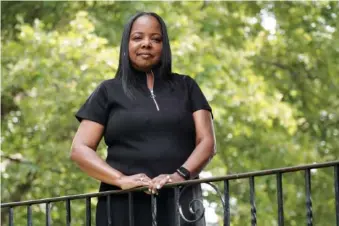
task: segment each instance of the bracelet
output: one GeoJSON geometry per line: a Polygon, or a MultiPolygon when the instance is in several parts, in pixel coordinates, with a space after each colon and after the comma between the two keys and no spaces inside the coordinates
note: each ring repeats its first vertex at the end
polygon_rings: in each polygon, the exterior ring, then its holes
{"type": "Polygon", "coordinates": [[[184,167],[182,166],[180,167],[175,171],[186,180],[189,180],[191,176],[189,170],[188,170],[184,167]]]}

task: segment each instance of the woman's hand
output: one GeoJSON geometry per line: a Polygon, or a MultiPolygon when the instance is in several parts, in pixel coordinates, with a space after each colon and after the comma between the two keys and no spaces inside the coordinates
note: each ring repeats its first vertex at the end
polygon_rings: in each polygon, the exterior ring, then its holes
{"type": "Polygon", "coordinates": [[[137,174],[129,176],[121,176],[118,180],[117,178],[117,183],[122,190],[130,189],[132,188],[144,186],[150,186],[151,180],[146,174],[140,173],[141,174],[137,174]]]}
{"type": "Polygon", "coordinates": [[[165,184],[170,183],[178,183],[186,180],[177,173],[172,173],[174,174],[162,174],[152,179],[152,180],[149,186],[149,192],[151,192],[153,194],[157,194],[157,191],[161,189],[165,184]]]}

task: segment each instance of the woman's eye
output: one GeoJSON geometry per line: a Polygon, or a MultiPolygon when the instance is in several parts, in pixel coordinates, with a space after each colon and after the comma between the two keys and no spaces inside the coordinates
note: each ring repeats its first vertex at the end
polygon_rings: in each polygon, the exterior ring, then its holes
{"type": "Polygon", "coordinates": [[[162,41],[160,38],[154,38],[153,40],[158,43],[162,41]]]}
{"type": "Polygon", "coordinates": [[[133,40],[140,40],[142,38],[139,36],[135,36],[137,37],[133,37],[133,40]]]}

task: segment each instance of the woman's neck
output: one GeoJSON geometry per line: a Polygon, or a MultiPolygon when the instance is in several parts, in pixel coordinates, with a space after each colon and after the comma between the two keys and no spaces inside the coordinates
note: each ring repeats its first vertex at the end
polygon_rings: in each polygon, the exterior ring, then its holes
{"type": "Polygon", "coordinates": [[[153,90],[154,84],[154,75],[152,70],[148,72],[146,72],[147,80],[147,85],[148,89],[153,90]]]}

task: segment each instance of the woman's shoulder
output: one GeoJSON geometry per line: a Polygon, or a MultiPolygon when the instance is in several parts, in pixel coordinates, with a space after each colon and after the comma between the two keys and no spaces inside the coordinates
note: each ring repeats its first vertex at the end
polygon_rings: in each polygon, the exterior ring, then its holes
{"type": "Polygon", "coordinates": [[[173,80],[176,81],[183,81],[192,80],[194,79],[190,76],[185,74],[174,73],[173,71],[172,76],[173,80]]]}
{"type": "Polygon", "coordinates": [[[115,78],[110,78],[112,79],[106,79],[101,82],[101,85],[106,86],[119,85],[119,83],[121,83],[119,79],[115,78]]]}
{"type": "Polygon", "coordinates": [[[102,95],[115,96],[119,93],[120,93],[121,85],[121,83],[119,79],[115,78],[110,78],[112,79],[106,79],[98,82],[98,84],[95,91],[93,92],[97,92],[102,95]]]}
{"type": "Polygon", "coordinates": [[[110,78],[112,79],[107,79],[103,80],[100,82],[99,83],[98,87],[102,89],[109,90],[111,90],[117,87],[121,86],[121,81],[119,79],[115,78],[110,78]]]}
{"type": "Polygon", "coordinates": [[[195,82],[194,78],[191,77],[191,76],[183,74],[176,73],[172,73],[172,77],[174,81],[179,83],[182,84],[186,84],[190,85],[195,82]]]}

